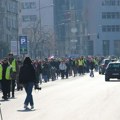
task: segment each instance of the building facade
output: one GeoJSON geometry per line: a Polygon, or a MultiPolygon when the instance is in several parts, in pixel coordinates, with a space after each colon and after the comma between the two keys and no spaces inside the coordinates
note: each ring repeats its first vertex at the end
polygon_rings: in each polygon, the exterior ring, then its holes
{"type": "Polygon", "coordinates": [[[20,5],[19,22],[19,36],[27,36],[29,42],[29,46],[28,48],[29,50],[28,51],[32,58],[33,57],[48,57],[50,53],[51,55],[53,51],[48,47],[47,46],[49,43],[51,41],[47,41],[47,40],[52,38],[49,38],[51,34],[54,34],[54,27],[53,10],[53,1],[51,0],[19,0],[20,5]],[[31,49],[29,49],[29,48],[33,48],[31,49]],[[46,53],[45,51],[46,49],[46,53]]]}
{"type": "Polygon", "coordinates": [[[82,51],[83,43],[82,45],[83,40],[82,40],[83,38],[81,37],[84,31],[83,26],[84,23],[82,19],[82,12],[83,2],[79,0],[54,0],[54,16],[55,28],[56,36],[57,46],[57,50],[56,50],[58,55],[61,56],[65,56],[74,55],[83,54],[83,49],[82,51]]]}
{"type": "Polygon", "coordinates": [[[87,19],[87,30],[88,42],[90,46],[92,51],[93,51],[93,55],[102,55],[106,56],[111,55],[119,56],[120,54],[120,33],[119,35],[120,29],[120,0],[92,0],[92,3],[91,0],[87,0],[86,4],[87,8],[86,21],[87,19]]]}
{"type": "Polygon", "coordinates": [[[61,56],[70,55],[95,55],[105,56],[112,55],[119,56],[120,54],[120,33],[119,35],[120,29],[120,4],[120,0],[73,0],[54,0],[55,7],[54,11],[55,19],[55,29],[57,40],[58,45],[57,49],[57,53],[61,56]]]}
{"type": "MultiPolygon", "coordinates": [[[[0,0],[0,56],[1,58],[7,55],[9,51],[10,53],[11,49],[11,41],[16,41],[17,44],[18,36],[18,4],[17,0],[0,0]]],[[[16,56],[17,54],[17,49],[16,51],[16,56]]]]}

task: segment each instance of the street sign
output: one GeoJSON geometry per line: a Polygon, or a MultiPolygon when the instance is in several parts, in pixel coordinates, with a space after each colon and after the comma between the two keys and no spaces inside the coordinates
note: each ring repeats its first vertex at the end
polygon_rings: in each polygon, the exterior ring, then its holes
{"type": "Polygon", "coordinates": [[[27,36],[19,36],[20,48],[20,54],[27,54],[28,53],[28,49],[26,48],[28,48],[27,43],[27,36]]]}

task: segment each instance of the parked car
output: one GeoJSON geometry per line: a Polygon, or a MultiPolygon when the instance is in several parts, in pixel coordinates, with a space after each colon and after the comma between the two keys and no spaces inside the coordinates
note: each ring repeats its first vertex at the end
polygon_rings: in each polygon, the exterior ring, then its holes
{"type": "Polygon", "coordinates": [[[112,78],[115,78],[120,79],[120,61],[116,61],[118,62],[110,62],[107,67],[105,73],[105,81],[109,81],[111,77],[112,78]]]}
{"type": "Polygon", "coordinates": [[[104,74],[107,66],[108,64],[111,60],[109,59],[103,59],[99,66],[99,74],[104,74]]]}

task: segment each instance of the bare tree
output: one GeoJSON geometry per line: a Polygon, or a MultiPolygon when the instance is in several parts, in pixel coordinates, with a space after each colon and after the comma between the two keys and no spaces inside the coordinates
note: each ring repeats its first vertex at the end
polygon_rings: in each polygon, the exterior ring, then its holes
{"type": "Polygon", "coordinates": [[[30,25],[32,26],[29,26],[29,31],[28,35],[30,43],[30,48],[31,48],[30,50],[31,56],[36,57],[34,58],[38,57],[42,58],[47,57],[52,54],[54,54],[55,50],[55,41],[54,32],[53,34],[52,30],[48,29],[44,29],[45,27],[46,26],[41,27],[41,25],[39,21],[37,22],[30,25]]]}

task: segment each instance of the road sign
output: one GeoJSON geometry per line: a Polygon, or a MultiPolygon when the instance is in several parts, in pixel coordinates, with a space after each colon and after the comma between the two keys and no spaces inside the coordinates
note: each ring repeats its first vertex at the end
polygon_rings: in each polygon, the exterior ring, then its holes
{"type": "Polygon", "coordinates": [[[28,48],[27,43],[27,36],[19,36],[20,48],[20,54],[27,54],[28,53],[28,49],[26,48],[28,48]]]}

